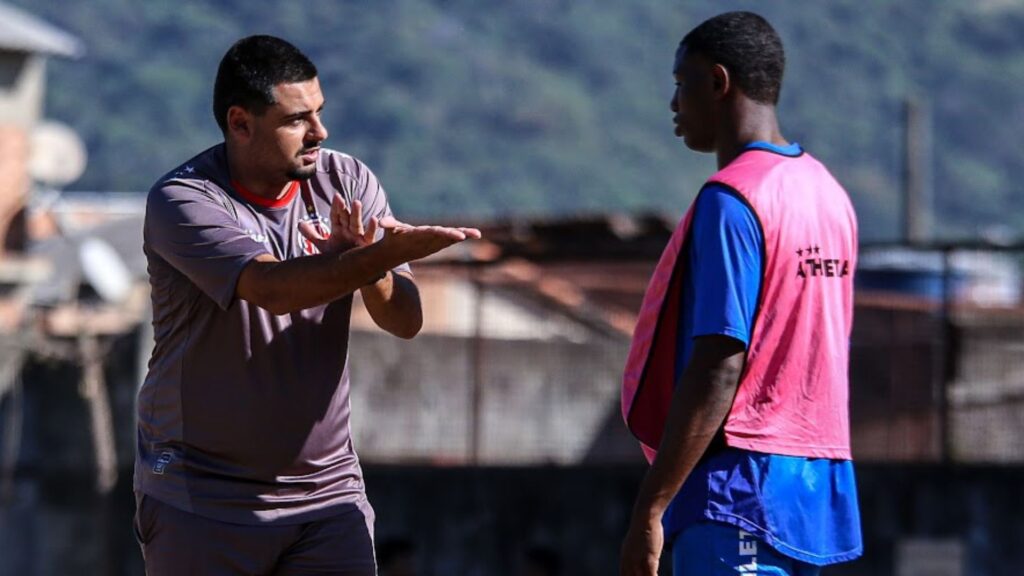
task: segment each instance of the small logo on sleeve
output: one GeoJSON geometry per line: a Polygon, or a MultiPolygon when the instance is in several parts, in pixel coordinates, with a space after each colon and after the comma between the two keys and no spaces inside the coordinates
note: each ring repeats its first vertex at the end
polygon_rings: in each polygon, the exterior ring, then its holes
{"type": "Polygon", "coordinates": [[[245,229],[244,233],[248,236],[254,241],[261,244],[266,244],[268,237],[267,235],[262,233],[262,232],[249,229],[245,229]]]}
{"type": "Polygon", "coordinates": [[[153,467],[153,474],[163,475],[165,472],[167,467],[173,459],[173,453],[169,451],[165,451],[161,453],[153,467]]]}
{"type": "Polygon", "coordinates": [[[797,276],[801,278],[832,277],[841,278],[850,275],[849,259],[825,258],[820,257],[821,250],[819,246],[815,245],[795,250],[799,258],[798,263],[797,276]]]}

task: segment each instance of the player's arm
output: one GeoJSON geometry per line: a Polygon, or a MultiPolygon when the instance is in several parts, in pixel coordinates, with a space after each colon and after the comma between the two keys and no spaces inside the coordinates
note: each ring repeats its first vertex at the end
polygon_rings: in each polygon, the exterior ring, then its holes
{"type": "MultiPolygon", "coordinates": [[[[370,245],[380,236],[380,227],[408,227],[394,219],[384,191],[376,177],[363,163],[356,161],[349,184],[350,203],[339,194],[335,194],[331,201],[330,220],[330,234],[325,236],[309,225],[301,225],[300,230],[322,253],[343,252],[352,248],[370,245]]],[[[360,291],[364,305],[374,322],[382,329],[398,337],[412,338],[421,330],[423,319],[420,296],[410,268],[405,264],[374,276],[372,282],[361,285],[360,291]]],[[[456,228],[465,238],[480,238],[479,231],[471,228],[456,228]]]]}
{"type": "Polygon", "coordinates": [[[327,303],[350,294],[378,279],[388,271],[429,255],[479,232],[434,226],[406,226],[391,219],[375,223],[374,233],[380,232],[380,240],[357,248],[280,262],[238,225],[237,221],[215,194],[207,190],[201,182],[171,180],[158,185],[148,194],[144,233],[147,248],[164,259],[223,309],[230,308],[235,298],[241,298],[277,314],[285,314],[327,303]]]}
{"type": "Polygon", "coordinates": [[[732,406],[743,368],[761,282],[761,229],[752,212],[739,198],[723,188],[712,187],[703,191],[698,199],[691,237],[692,253],[689,272],[694,279],[693,352],[675,388],[658,452],[641,485],[635,505],[629,532],[623,545],[622,574],[653,574],[663,545],[662,516],[721,428],[732,406]]]}
{"type": "Polygon", "coordinates": [[[382,329],[398,337],[409,339],[417,335],[422,327],[423,317],[419,292],[411,273],[402,271],[390,271],[381,279],[361,288],[361,294],[364,304],[373,321],[382,329]]]}
{"type": "MultiPolygon", "coordinates": [[[[422,327],[423,316],[419,292],[409,265],[390,270],[382,279],[365,286],[360,290],[364,307],[377,326],[393,335],[407,339],[416,336],[422,327]]],[[[373,228],[381,222],[393,221],[394,217],[388,201],[387,195],[376,176],[365,164],[355,161],[354,168],[353,207],[341,202],[342,211],[338,219],[343,222],[348,219],[348,234],[357,236],[369,228],[369,241],[374,238],[373,228]]],[[[467,229],[459,230],[469,238],[479,237],[479,231],[467,229]]]]}
{"type": "MultiPolygon", "coordinates": [[[[382,240],[340,252],[328,252],[312,256],[280,261],[268,254],[258,255],[242,270],[237,283],[237,296],[277,314],[285,314],[324,304],[349,295],[366,286],[400,265],[425,257],[467,238],[467,234],[457,229],[437,226],[407,226],[393,221],[383,224],[388,229],[382,240]]],[[[418,294],[415,302],[418,309],[418,294]]]]}
{"type": "Polygon", "coordinates": [[[634,507],[629,530],[623,545],[622,574],[653,575],[650,567],[656,567],[664,543],[662,521],[665,511],[705,452],[730,411],[744,363],[745,347],[742,342],[727,336],[706,336],[695,339],[693,355],[673,396],[662,441],[655,459],[642,482],[634,507]]]}

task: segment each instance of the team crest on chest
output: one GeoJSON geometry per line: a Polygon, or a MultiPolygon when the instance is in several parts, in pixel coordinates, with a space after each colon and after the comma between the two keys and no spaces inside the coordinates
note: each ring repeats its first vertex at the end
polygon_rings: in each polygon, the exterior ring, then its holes
{"type": "MultiPolygon", "coordinates": [[[[299,221],[306,222],[311,224],[314,229],[324,238],[330,238],[330,228],[328,220],[318,215],[308,215],[299,221]]],[[[319,251],[313,242],[305,237],[297,225],[295,230],[296,238],[301,250],[302,255],[306,256],[319,254],[319,251]]]]}

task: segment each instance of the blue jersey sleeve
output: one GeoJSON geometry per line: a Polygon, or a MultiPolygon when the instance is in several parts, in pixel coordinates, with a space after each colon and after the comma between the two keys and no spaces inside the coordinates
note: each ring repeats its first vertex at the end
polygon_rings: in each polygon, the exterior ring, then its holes
{"type": "Polygon", "coordinates": [[[736,193],[722,186],[710,185],[699,194],[692,225],[690,247],[690,277],[694,294],[691,336],[726,335],[749,345],[762,278],[762,252],[763,236],[759,222],[750,208],[736,193]]]}

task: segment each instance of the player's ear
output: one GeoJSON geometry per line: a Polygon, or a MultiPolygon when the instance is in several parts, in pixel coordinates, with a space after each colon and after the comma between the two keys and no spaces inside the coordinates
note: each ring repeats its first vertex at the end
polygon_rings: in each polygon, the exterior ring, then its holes
{"type": "Polygon", "coordinates": [[[712,87],[714,95],[718,99],[722,98],[730,92],[731,88],[731,80],[728,69],[722,65],[716,63],[711,67],[712,83],[712,87]]]}
{"type": "Polygon", "coordinates": [[[228,133],[238,140],[247,141],[251,136],[251,116],[247,110],[240,106],[235,105],[229,108],[227,112],[227,120],[226,124],[228,133]]]}

